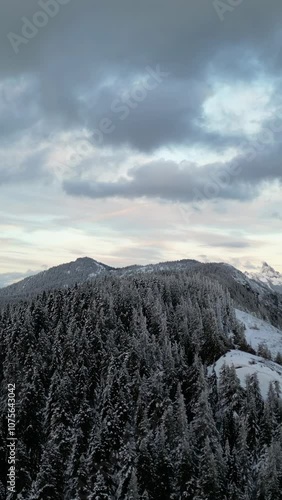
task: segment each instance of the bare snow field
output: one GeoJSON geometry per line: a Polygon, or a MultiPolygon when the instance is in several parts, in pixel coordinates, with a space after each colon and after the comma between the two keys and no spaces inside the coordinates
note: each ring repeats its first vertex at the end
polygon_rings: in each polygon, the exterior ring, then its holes
{"type": "Polygon", "coordinates": [[[241,311],[236,309],[236,318],[246,326],[245,334],[247,341],[255,351],[258,349],[258,344],[265,343],[269,349],[273,357],[275,357],[279,351],[282,355],[282,331],[276,328],[267,322],[256,317],[249,313],[241,311]]]}
{"type": "MultiPolygon", "coordinates": [[[[270,382],[279,382],[281,389],[282,387],[282,366],[278,365],[278,364],[260,357],[238,350],[231,350],[220,358],[214,365],[215,373],[219,376],[220,371],[225,362],[229,366],[234,365],[237,375],[240,380],[242,386],[245,387],[245,381],[247,375],[257,374],[260,386],[262,397],[266,400],[270,382]]],[[[209,367],[209,374],[212,370],[212,367],[209,367]]]]}

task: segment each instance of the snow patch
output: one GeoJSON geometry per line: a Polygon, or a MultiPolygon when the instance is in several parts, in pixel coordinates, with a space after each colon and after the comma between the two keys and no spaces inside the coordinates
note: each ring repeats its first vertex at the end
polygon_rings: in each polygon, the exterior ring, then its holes
{"type": "Polygon", "coordinates": [[[278,382],[282,390],[282,366],[254,355],[237,350],[231,350],[220,358],[213,367],[208,367],[208,373],[211,374],[214,367],[217,376],[219,377],[220,371],[225,362],[229,366],[234,365],[238,377],[242,386],[246,387],[246,375],[251,375],[256,373],[258,377],[262,397],[266,400],[270,382],[278,382]]]}
{"type": "Polygon", "coordinates": [[[245,325],[246,329],[245,334],[247,341],[255,351],[260,343],[265,343],[269,349],[274,359],[278,352],[282,353],[282,331],[276,328],[267,322],[263,320],[259,319],[251,314],[237,309],[235,309],[237,319],[245,325]]]}

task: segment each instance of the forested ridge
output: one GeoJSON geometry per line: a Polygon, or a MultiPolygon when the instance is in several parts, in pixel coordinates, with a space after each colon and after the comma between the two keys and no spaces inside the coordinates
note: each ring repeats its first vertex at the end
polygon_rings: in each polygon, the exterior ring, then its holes
{"type": "Polygon", "coordinates": [[[16,383],[16,410],[17,460],[16,495],[9,498],[33,500],[121,499],[126,500],[148,499],[229,500],[280,500],[282,485],[282,408],[279,384],[270,384],[267,400],[262,400],[256,375],[247,377],[245,389],[241,386],[234,367],[223,366],[219,378],[211,368],[215,361],[230,349],[251,350],[246,342],[242,325],[237,322],[230,294],[218,282],[196,273],[180,272],[161,272],[148,275],[118,277],[109,275],[98,277],[95,281],[63,290],[44,292],[33,300],[5,306],[0,315],[0,469],[1,473],[0,498],[6,499],[7,446],[7,384],[16,383]]]}
{"type": "Polygon", "coordinates": [[[108,274],[119,277],[125,277],[156,273],[184,272],[191,275],[198,274],[213,281],[218,281],[224,289],[228,290],[234,302],[239,309],[253,312],[259,317],[282,329],[282,294],[272,290],[264,284],[250,279],[243,273],[232,266],[222,263],[203,263],[193,260],[185,259],[177,261],[162,262],[158,264],[150,264],[143,266],[138,265],[121,268],[112,268],[93,259],[85,257],[72,262],[60,265],[27,278],[19,282],[0,289],[0,309],[5,305],[18,302],[22,300],[31,300],[41,293],[58,289],[70,288],[77,284],[82,284],[89,281],[94,282],[98,276],[108,274]]]}

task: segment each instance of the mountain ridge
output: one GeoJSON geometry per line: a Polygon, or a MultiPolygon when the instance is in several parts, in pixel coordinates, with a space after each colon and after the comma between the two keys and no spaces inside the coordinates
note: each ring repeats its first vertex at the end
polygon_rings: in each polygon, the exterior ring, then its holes
{"type": "Polygon", "coordinates": [[[82,283],[91,278],[100,274],[115,269],[111,267],[88,257],[81,257],[73,261],[51,267],[51,268],[25,278],[13,284],[7,286],[0,289],[0,299],[4,297],[19,297],[27,295],[39,293],[44,290],[68,287],[78,283],[82,283]]]}
{"type": "MultiPolygon", "coordinates": [[[[41,279],[46,282],[46,277],[57,272],[61,275],[61,278],[69,276],[71,278],[64,281],[59,279],[54,282],[54,288],[64,286],[72,286],[75,277],[75,283],[82,283],[104,271],[113,272],[122,275],[134,273],[151,272],[158,270],[168,270],[172,267],[178,267],[180,270],[190,264],[192,265],[201,264],[200,262],[192,259],[183,259],[179,261],[172,261],[162,262],[155,264],[139,265],[137,264],[118,268],[107,265],[89,257],[80,257],[73,261],[57,265],[45,270],[29,276],[5,287],[0,288],[0,298],[3,291],[17,291],[24,290],[29,283],[33,283],[41,279]],[[74,276],[71,275],[72,272],[74,276]]],[[[48,285],[46,289],[50,289],[48,285]]]]}
{"type": "Polygon", "coordinates": [[[101,276],[115,275],[121,278],[135,275],[165,272],[184,272],[188,275],[195,273],[218,282],[226,289],[228,289],[234,302],[238,308],[252,313],[278,327],[282,328],[282,294],[270,288],[266,283],[252,278],[229,264],[223,263],[204,263],[191,259],[184,259],[177,261],[171,261],[154,264],[129,266],[122,268],[114,268],[88,257],[80,257],[74,261],[50,268],[7,287],[0,289],[0,306],[13,302],[32,298],[44,291],[62,289],[86,283],[101,276]]]}

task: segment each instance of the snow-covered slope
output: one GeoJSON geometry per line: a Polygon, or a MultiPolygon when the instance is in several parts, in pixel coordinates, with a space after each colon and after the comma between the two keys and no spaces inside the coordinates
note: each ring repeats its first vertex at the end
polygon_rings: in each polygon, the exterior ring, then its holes
{"type": "Polygon", "coordinates": [[[265,262],[264,262],[260,271],[256,273],[245,273],[247,277],[261,284],[265,285],[272,290],[282,293],[282,274],[277,271],[265,262]]]}
{"type": "MultiPolygon", "coordinates": [[[[231,350],[220,358],[216,363],[214,367],[215,371],[218,377],[223,364],[225,363],[229,366],[234,365],[238,377],[243,387],[245,387],[245,383],[246,375],[251,375],[255,373],[257,374],[260,386],[262,397],[266,399],[270,382],[279,382],[282,390],[282,366],[279,365],[271,361],[266,360],[263,358],[244,352],[237,350],[231,350]]],[[[211,374],[212,369],[210,366],[209,370],[211,374]]]]}
{"type": "Polygon", "coordinates": [[[236,308],[236,316],[238,320],[244,324],[246,329],[245,334],[247,341],[253,349],[257,351],[258,345],[262,343],[265,343],[269,349],[274,358],[278,352],[282,353],[282,331],[276,328],[267,322],[257,318],[253,315],[249,313],[241,311],[236,308]]]}

